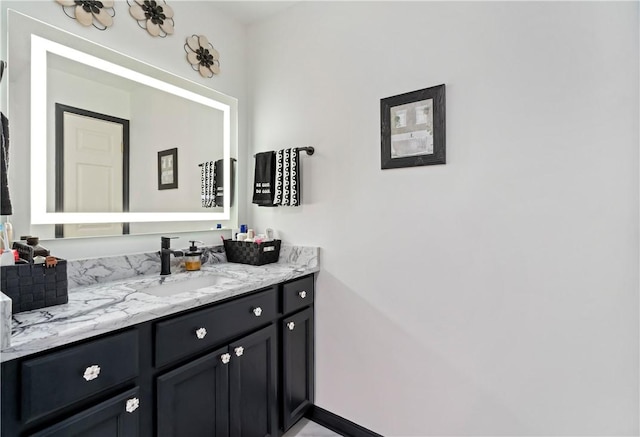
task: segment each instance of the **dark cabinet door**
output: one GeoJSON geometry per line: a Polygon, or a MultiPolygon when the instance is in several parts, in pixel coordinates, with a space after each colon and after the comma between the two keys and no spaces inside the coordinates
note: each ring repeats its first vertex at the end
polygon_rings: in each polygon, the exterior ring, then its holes
{"type": "Polygon", "coordinates": [[[230,434],[235,437],[272,437],[277,435],[277,360],[276,338],[277,334],[277,327],[273,324],[245,337],[230,345],[231,360],[229,368],[230,388],[229,396],[230,400],[230,434]]]}
{"type": "Polygon", "coordinates": [[[313,402],[314,398],[314,330],[313,307],[284,318],[282,322],[282,374],[283,382],[282,397],[283,427],[285,431],[298,421],[313,402]]]}
{"type": "Polygon", "coordinates": [[[227,348],[223,348],[188,363],[157,378],[157,436],[176,437],[196,436],[221,437],[229,435],[228,372],[230,356],[227,352],[227,348]]]}
{"type": "Polygon", "coordinates": [[[138,423],[139,419],[139,412],[138,408],[140,401],[137,387],[111,399],[86,410],[44,430],[31,435],[31,437],[134,437],[139,435],[138,423]]]}

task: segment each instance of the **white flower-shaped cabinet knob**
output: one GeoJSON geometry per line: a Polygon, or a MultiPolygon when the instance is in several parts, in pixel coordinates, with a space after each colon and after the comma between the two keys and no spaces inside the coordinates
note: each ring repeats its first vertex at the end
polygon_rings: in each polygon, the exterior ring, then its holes
{"type": "Polygon", "coordinates": [[[129,413],[131,413],[138,409],[139,405],[139,399],[134,397],[135,398],[128,399],[126,402],[125,410],[129,413]]]}
{"type": "Polygon", "coordinates": [[[96,379],[99,375],[101,370],[99,366],[97,365],[93,365],[86,368],[83,377],[86,381],[90,381],[96,379]]]}
{"type": "Polygon", "coordinates": [[[198,339],[204,339],[207,333],[207,330],[204,328],[200,328],[196,330],[196,335],[198,339]]]}

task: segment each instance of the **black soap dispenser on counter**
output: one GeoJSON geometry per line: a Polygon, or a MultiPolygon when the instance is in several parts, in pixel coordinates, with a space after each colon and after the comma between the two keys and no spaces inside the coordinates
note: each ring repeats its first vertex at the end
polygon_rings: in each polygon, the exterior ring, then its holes
{"type": "Polygon", "coordinates": [[[201,257],[203,252],[196,247],[196,243],[203,243],[200,241],[192,240],[188,251],[185,253],[184,258],[185,267],[186,271],[199,271],[201,267],[201,257]]]}

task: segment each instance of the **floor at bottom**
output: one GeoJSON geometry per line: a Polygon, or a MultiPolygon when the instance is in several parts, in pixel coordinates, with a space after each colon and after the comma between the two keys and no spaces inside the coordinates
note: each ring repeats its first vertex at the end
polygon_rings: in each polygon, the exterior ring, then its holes
{"type": "Polygon", "coordinates": [[[283,435],[283,437],[341,437],[341,435],[334,432],[320,425],[305,418],[303,418],[298,422],[283,435]]]}

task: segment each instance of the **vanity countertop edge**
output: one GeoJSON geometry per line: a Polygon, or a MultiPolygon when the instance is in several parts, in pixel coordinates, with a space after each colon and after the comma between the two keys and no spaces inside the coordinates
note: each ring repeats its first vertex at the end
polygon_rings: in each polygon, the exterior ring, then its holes
{"type": "Polygon", "coordinates": [[[302,265],[277,262],[260,266],[230,263],[203,265],[199,272],[177,273],[172,276],[186,275],[190,277],[210,275],[218,275],[233,279],[232,281],[196,290],[182,292],[171,296],[157,297],[135,289],[141,284],[160,280],[158,275],[147,275],[111,282],[79,287],[69,291],[69,303],[13,315],[11,345],[0,352],[0,363],[23,357],[162,317],[193,309],[315,273],[320,270],[317,262],[302,265]]]}

